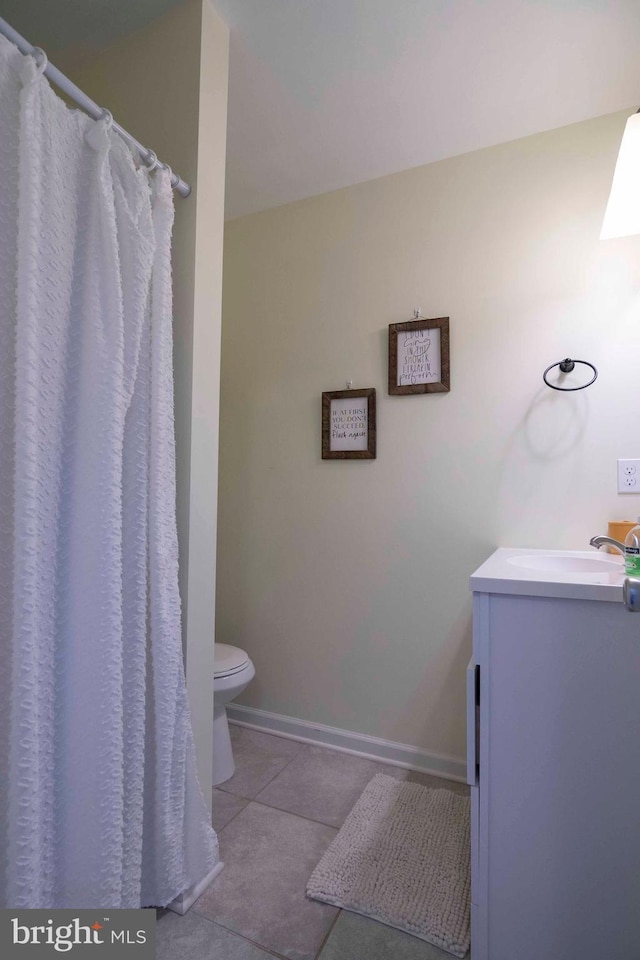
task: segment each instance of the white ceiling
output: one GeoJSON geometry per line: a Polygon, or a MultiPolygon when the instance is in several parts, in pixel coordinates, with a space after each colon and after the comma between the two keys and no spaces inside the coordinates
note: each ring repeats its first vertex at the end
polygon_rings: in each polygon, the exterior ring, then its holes
{"type": "Polygon", "coordinates": [[[227,184],[227,217],[235,217],[440,159],[640,104],[640,0],[214,0],[214,4],[231,28],[231,48],[227,184]]]}
{"type": "MultiPolygon", "coordinates": [[[[235,217],[472,150],[640,104],[640,0],[212,0],[231,28],[231,45],[226,216],[235,217]]],[[[54,51],[67,46],[102,44],[158,15],[179,0],[0,0],[0,13],[32,42],[54,51]]]]}

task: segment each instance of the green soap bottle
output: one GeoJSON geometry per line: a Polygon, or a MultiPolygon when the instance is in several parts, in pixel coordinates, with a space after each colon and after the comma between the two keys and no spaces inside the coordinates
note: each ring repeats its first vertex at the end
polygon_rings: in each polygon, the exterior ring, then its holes
{"type": "Polygon", "coordinates": [[[640,577],[640,517],[638,517],[638,524],[629,531],[626,536],[624,541],[625,551],[624,562],[625,560],[625,571],[629,576],[640,577]]]}

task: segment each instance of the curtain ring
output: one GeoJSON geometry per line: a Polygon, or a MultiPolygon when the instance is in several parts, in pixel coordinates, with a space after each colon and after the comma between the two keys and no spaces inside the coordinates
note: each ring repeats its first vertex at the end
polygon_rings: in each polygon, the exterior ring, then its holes
{"type": "Polygon", "coordinates": [[[147,151],[147,157],[145,160],[143,157],[143,162],[147,169],[150,174],[160,165],[157,156],[153,150],[149,149],[147,151]]]}
{"type": "Polygon", "coordinates": [[[31,51],[31,55],[35,61],[37,72],[39,75],[43,74],[47,67],[48,63],[48,58],[45,52],[42,48],[34,46],[31,51]]]}
{"type": "Polygon", "coordinates": [[[106,129],[110,130],[113,125],[114,120],[111,112],[107,109],[103,108],[99,119],[104,121],[106,129]]]}
{"type": "MultiPolygon", "coordinates": [[[[169,164],[164,163],[164,169],[168,172],[170,185],[173,187],[173,180],[175,175],[173,173],[172,169],[169,164]]],[[[176,183],[177,181],[177,176],[176,178],[176,183]]]]}

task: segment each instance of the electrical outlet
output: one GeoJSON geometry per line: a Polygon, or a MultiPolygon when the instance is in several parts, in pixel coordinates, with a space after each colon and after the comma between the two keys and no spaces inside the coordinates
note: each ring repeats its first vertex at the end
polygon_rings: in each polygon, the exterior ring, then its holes
{"type": "Polygon", "coordinates": [[[636,493],[640,492],[640,459],[617,459],[617,466],[618,493],[636,493]]]}

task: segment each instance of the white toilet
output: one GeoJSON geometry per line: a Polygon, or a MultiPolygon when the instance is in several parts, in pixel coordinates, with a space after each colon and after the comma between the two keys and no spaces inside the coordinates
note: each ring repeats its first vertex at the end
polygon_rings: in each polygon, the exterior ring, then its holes
{"type": "Polygon", "coordinates": [[[255,667],[245,651],[237,647],[221,643],[214,643],[214,703],[213,726],[213,787],[231,778],[235,769],[226,711],[226,705],[241,693],[255,676],[255,667]]]}

